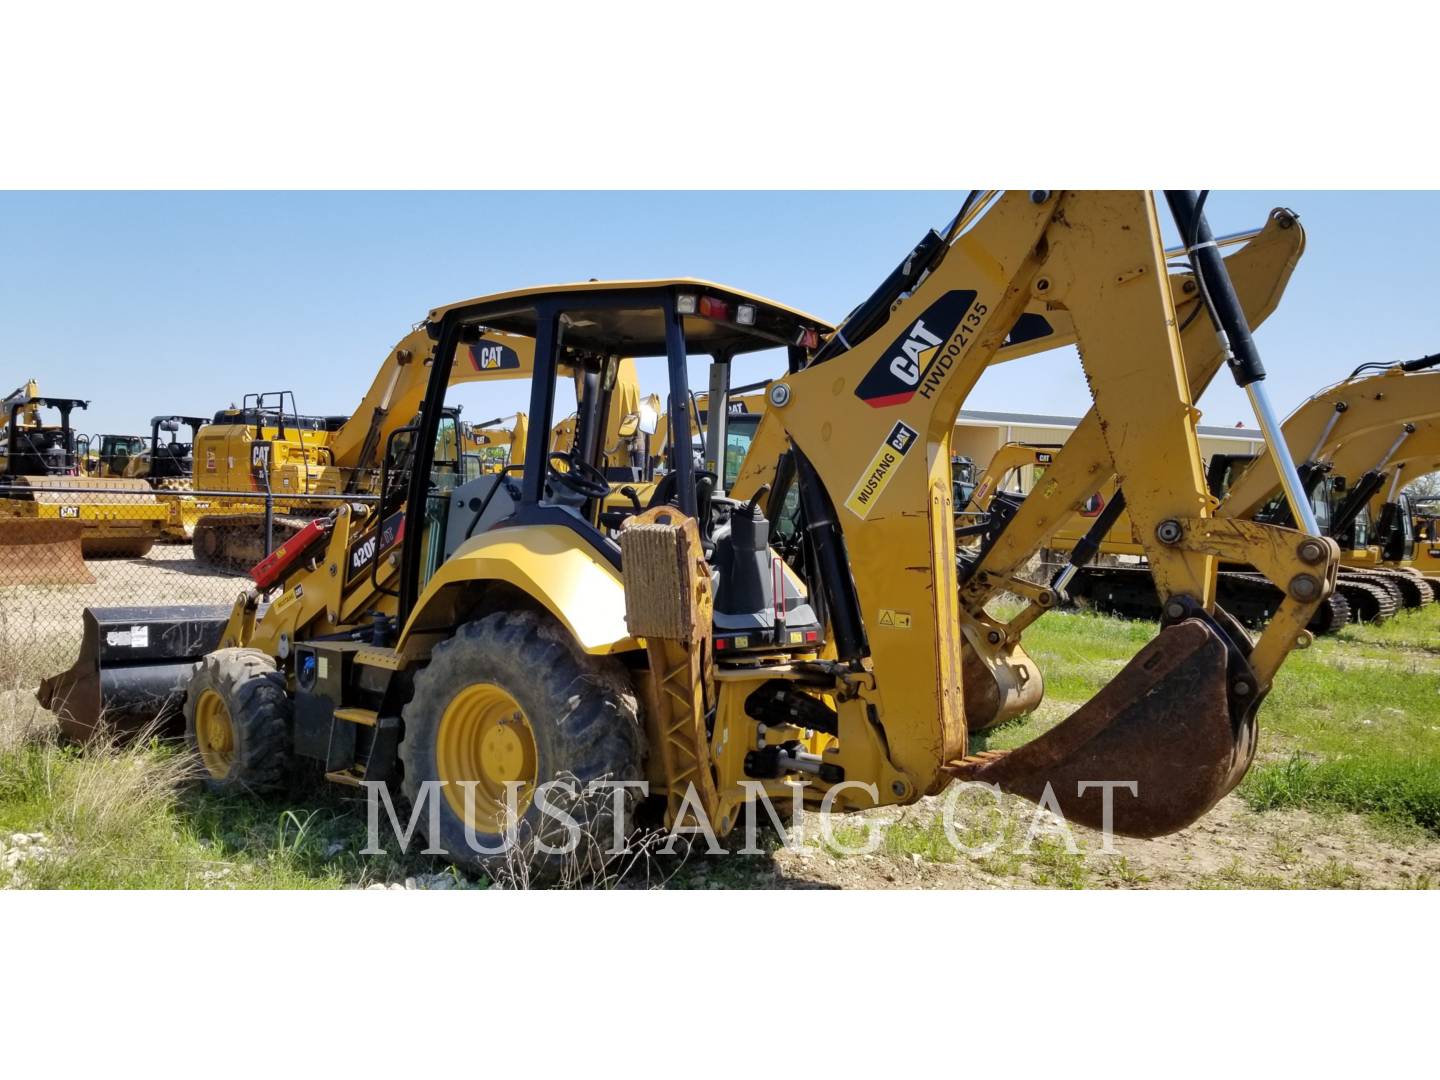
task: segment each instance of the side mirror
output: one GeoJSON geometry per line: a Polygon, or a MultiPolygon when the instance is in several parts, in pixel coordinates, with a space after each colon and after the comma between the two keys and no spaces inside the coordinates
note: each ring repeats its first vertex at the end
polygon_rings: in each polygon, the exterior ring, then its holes
{"type": "Polygon", "coordinates": [[[646,435],[654,435],[658,429],[659,415],[657,408],[648,401],[644,401],[640,405],[637,417],[638,429],[646,435]]]}
{"type": "Polygon", "coordinates": [[[629,413],[621,421],[618,430],[619,438],[632,438],[636,434],[640,427],[641,416],[637,413],[629,413]]]}

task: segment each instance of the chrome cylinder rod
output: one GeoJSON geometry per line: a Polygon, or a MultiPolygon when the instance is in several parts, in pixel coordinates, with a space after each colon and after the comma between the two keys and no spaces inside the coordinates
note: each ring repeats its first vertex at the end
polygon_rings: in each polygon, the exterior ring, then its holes
{"type": "Polygon", "coordinates": [[[1260,428],[1275,462],[1281,485],[1298,527],[1301,531],[1310,535],[1320,535],[1320,530],[1311,504],[1300,482],[1297,470],[1279,422],[1271,405],[1262,380],[1257,380],[1248,384],[1245,389],[1260,428]]]}

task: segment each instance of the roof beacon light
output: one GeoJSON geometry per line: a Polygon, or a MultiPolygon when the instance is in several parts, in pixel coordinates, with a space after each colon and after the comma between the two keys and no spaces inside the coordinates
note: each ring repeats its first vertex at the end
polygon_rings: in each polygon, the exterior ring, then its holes
{"type": "Polygon", "coordinates": [[[722,301],[712,297],[706,296],[699,299],[699,314],[705,318],[717,321],[729,320],[730,316],[729,305],[722,301]]]}

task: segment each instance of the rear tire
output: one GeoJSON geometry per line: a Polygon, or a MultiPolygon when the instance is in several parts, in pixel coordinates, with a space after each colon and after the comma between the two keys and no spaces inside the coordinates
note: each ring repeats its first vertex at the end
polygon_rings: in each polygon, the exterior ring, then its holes
{"type": "Polygon", "coordinates": [[[203,764],[203,786],[215,793],[247,792],[260,793],[284,786],[290,772],[292,704],[285,688],[285,680],[268,655],[255,649],[227,648],[206,655],[192,676],[188,686],[184,710],[187,742],[203,764]]]}
{"type": "Polygon", "coordinates": [[[575,798],[558,785],[547,790],[548,802],[581,822],[577,843],[563,822],[540,813],[534,785],[561,778],[582,792],[592,780],[629,781],[642,779],[643,735],[635,692],[623,667],[614,660],[585,654],[556,620],[530,611],[495,612],[460,627],[452,638],[435,647],[429,665],[415,677],[414,694],[404,710],[405,734],[399,753],[404,768],[403,791],[413,807],[421,806],[422,794],[435,800],[440,844],[449,860],[508,884],[540,884],[587,876],[601,870],[613,857],[616,803],[621,813],[619,836],[628,836],[638,789],[626,789],[621,797],[611,788],[575,798]],[[503,801],[506,781],[521,783],[515,801],[513,843],[504,851],[508,812],[503,801]],[[539,850],[541,841],[555,848],[575,844],[572,852],[553,854],[539,850]],[[488,852],[475,852],[467,838],[468,811],[476,842],[488,852]],[[475,781],[473,801],[467,808],[465,789],[455,782],[475,781]],[[438,790],[425,784],[443,781],[438,790]]]}

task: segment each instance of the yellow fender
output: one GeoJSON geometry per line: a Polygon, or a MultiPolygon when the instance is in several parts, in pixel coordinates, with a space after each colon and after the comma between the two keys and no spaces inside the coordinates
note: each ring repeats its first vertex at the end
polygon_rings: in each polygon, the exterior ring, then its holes
{"type": "Polygon", "coordinates": [[[620,571],[585,547],[575,532],[560,525],[524,525],[491,530],[464,543],[427,583],[397,645],[402,650],[413,633],[451,625],[472,587],[490,582],[504,582],[531,596],[557,618],[588,654],[609,654],[640,649],[643,645],[630,635],[625,620],[625,597],[620,571]]]}

